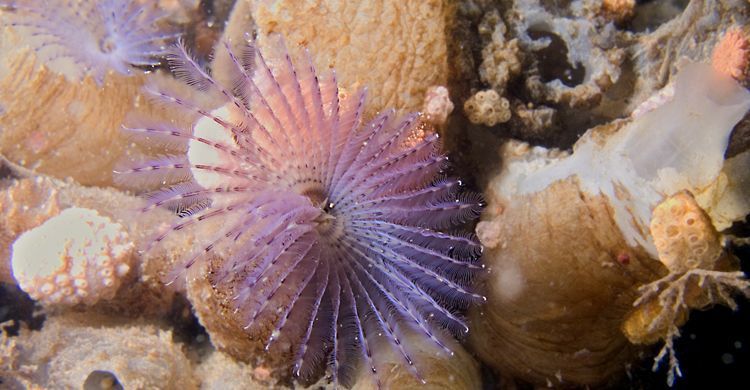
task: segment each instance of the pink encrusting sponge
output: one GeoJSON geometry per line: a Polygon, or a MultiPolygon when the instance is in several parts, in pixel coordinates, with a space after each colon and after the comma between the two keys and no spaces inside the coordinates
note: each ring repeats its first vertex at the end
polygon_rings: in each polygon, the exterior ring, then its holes
{"type": "Polygon", "coordinates": [[[152,67],[160,64],[160,57],[166,54],[166,42],[176,37],[176,33],[160,27],[159,23],[164,14],[158,11],[154,1],[129,1],[113,0],[91,1],[61,0],[19,0],[15,1],[0,1],[0,8],[7,12],[8,17],[3,22],[15,27],[28,30],[34,49],[48,59],[69,58],[76,65],[74,73],[80,77],[91,74],[100,85],[103,81],[105,75],[111,70],[127,75],[131,74],[133,67],[152,67]]]}
{"type": "Polygon", "coordinates": [[[478,260],[482,248],[472,235],[448,233],[444,231],[476,217],[482,206],[479,196],[461,192],[461,181],[441,176],[448,159],[442,154],[436,133],[415,142],[409,138],[420,125],[416,114],[397,119],[392,109],[362,125],[365,91],[353,93],[339,89],[334,71],[319,76],[306,52],[294,60],[280,41],[263,53],[248,46],[239,54],[224,45],[231,58],[230,86],[222,85],[192,59],[180,43],[169,58],[174,73],[202,93],[220,97],[226,104],[216,109],[201,108],[196,99],[153,85],[146,88],[159,102],[189,110],[201,118],[189,129],[179,129],[168,123],[152,123],[142,120],[126,129],[147,141],[182,146],[185,152],[118,171],[121,181],[142,180],[166,184],[166,188],[148,195],[151,202],[144,210],[168,206],[180,217],[154,240],[158,243],[170,235],[202,224],[217,223],[216,236],[206,238],[168,279],[182,282],[188,269],[206,268],[213,288],[229,297],[226,302],[242,320],[246,334],[263,342],[266,350],[286,348],[290,372],[308,384],[328,372],[333,383],[351,387],[361,366],[380,387],[374,343],[388,343],[420,381],[419,362],[412,359],[414,336],[404,343],[406,333],[423,335],[419,343],[431,343],[450,353],[441,339],[444,328],[459,336],[469,330],[459,314],[470,303],[484,299],[470,288],[474,277],[483,267],[478,260]]]}

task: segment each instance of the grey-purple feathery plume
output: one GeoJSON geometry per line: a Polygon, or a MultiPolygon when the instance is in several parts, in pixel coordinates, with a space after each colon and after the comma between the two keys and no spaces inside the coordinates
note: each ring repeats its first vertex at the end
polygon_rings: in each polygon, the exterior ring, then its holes
{"type": "Polygon", "coordinates": [[[201,93],[219,97],[226,105],[214,110],[201,108],[196,99],[155,86],[147,88],[157,101],[187,109],[200,118],[190,129],[179,129],[169,123],[140,123],[126,129],[155,141],[186,145],[186,153],[144,163],[119,172],[120,181],[153,179],[168,186],[148,197],[152,201],[144,210],[167,206],[181,216],[155,242],[191,226],[221,219],[221,228],[214,237],[206,237],[192,256],[186,257],[172,278],[184,279],[184,272],[217,252],[224,254],[219,264],[211,261],[209,278],[214,288],[232,292],[230,303],[245,324],[244,331],[264,339],[267,350],[280,343],[293,346],[288,368],[308,384],[327,371],[336,385],[352,386],[357,368],[363,364],[380,386],[372,343],[388,342],[418,379],[423,380],[412,357],[412,345],[401,342],[407,330],[449,352],[439,335],[446,328],[457,336],[469,331],[459,311],[483,297],[471,290],[472,279],[482,267],[477,260],[482,249],[472,235],[446,233],[451,228],[477,216],[481,207],[479,196],[461,192],[462,182],[441,176],[448,159],[441,153],[437,134],[431,134],[415,144],[410,138],[419,124],[416,113],[398,119],[391,109],[362,124],[365,92],[349,93],[339,88],[334,71],[319,76],[307,52],[294,60],[281,42],[260,53],[249,45],[239,54],[225,45],[231,59],[230,86],[223,85],[189,56],[181,43],[168,58],[175,74],[201,93]]]}
{"type": "Polygon", "coordinates": [[[76,64],[75,75],[81,78],[90,73],[100,85],[109,70],[127,75],[131,74],[134,66],[152,67],[160,64],[160,57],[166,54],[167,42],[177,36],[174,32],[159,27],[158,23],[164,14],[158,11],[153,1],[132,1],[112,0],[90,1],[58,0],[19,0],[15,1],[0,1],[0,5],[6,12],[4,23],[17,27],[28,29],[36,51],[44,55],[46,59],[68,58],[76,64]]]}

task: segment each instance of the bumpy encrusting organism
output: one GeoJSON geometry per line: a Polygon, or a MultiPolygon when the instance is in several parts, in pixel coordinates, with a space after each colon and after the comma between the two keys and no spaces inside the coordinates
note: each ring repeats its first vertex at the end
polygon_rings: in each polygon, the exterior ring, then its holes
{"type": "Polygon", "coordinates": [[[133,244],[129,240],[127,233],[121,225],[91,209],[72,207],[63,211],[43,224],[22,234],[12,245],[12,262],[13,274],[20,287],[34,299],[45,304],[58,305],[93,304],[102,299],[112,299],[131,268],[133,244]]]}
{"type": "Polygon", "coordinates": [[[420,361],[413,352],[415,346],[403,341],[406,334],[420,333],[422,341],[450,350],[440,339],[444,327],[459,336],[468,330],[458,311],[483,297],[470,289],[473,276],[483,267],[477,262],[481,247],[471,235],[445,233],[446,229],[476,217],[481,207],[479,196],[461,193],[462,181],[441,177],[448,158],[441,154],[437,134],[431,134],[415,145],[405,142],[419,125],[416,114],[397,119],[393,110],[385,111],[363,125],[365,91],[352,92],[338,88],[335,72],[318,75],[307,52],[298,57],[288,54],[283,43],[277,42],[261,52],[248,45],[241,54],[224,45],[231,58],[231,86],[222,85],[194,61],[180,44],[169,58],[174,73],[203,93],[222,97],[227,104],[217,109],[202,108],[196,101],[155,85],[147,88],[157,101],[201,114],[192,129],[178,129],[168,123],[151,123],[146,119],[133,119],[126,129],[147,142],[159,142],[179,151],[176,157],[167,157],[118,171],[122,181],[154,180],[168,187],[150,195],[151,202],[145,211],[160,207],[172,208],[180,217],[154,241],[215,219],[223,222],[214,237],[206,237],[167,280],[181,281],[197,269],[206,269],[214,292],[242,323],[239,329],[276,357],[284,356],[286,370],[308,384],[328,371],[333,382],[351,387],[361,369],[371,373],[374,385],[382,385],[376,345],[387,345],[398,353],[417,380],[430,381],[420,375],[420,361]]]}
{"type": "Polygon", "coordinates": [[[90,73],[99,84],[103,84],[104,76],[111,70],[127,75],[131,74],[133,67],[143,66],[152,67],[160,64],[160,58],[165,52],[165,41],[174,38],[175,34],[159,27],[159,20],[163,17],[163,13],[157,11],[151,1],[144,2],[111,0],[89,1],[58,0],[53,2],[36,0],[19,0],[17,1],[0,1],[0,7],[10,11],[8,22],[11,26],[28,29],[35,48],[49,59],[68,58],[74,63],[73,74],[81,78],[90,73]]]}

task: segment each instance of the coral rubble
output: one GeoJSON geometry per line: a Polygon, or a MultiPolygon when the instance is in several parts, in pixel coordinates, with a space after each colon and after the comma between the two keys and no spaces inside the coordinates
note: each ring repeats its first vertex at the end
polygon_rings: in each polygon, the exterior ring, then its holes
{"type": "Polygon", "coordinates": [[[20,336],[4,340],[3,350],[11,355],[3,358],[0,375],[10,383],[3,383],[12,389],[19,388],[101,388],[106,382],[112,387],[140,389],[150,388],[171,389],[197,389],[199,382],[191,373],[191,363],[180,345],[173,342],[171,332],[152,325],[137,323],[123,323],[122,319],[98,316],[88,314],[48,318],[43,329],[39,331],[22,330],[20,336]]]}

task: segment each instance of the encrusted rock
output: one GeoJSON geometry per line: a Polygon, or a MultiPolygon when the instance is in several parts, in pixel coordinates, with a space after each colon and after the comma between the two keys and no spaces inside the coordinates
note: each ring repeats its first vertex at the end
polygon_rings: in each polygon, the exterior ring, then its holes
{"type": "Polygon", "coordinates": [[[598,103],[602,98],[602,94],[620,79],[622,65],[626,58],[626,51],[616,45],[616,32],[611,24],[601,26],[588,18],[583,10],[576,9],[574,5],[570,5],[569,16],[562,16],[559,12],[553,13],[538,1],[517,1],[509,15],[511,28],[518,40],[520,47],[527,51],[538,53],[545,50],[560,50],[566,58],[559,58],[559,53],[542,63],[536,64],[537,72],[527,72],[526,85],[536,100],[567,105],[571,107],[589,107],[598,103]],[[575,76],[572,72],[582,72],[581,76],[575,76]],[[564,61],[558,65],[550,61],[564,61]],[[550,74],[543,67],[553,70],[550,74]]]}
{"type": "Polygon", "coordinates": [[[518,44],[518,39],[511,39],[507,38],[508,31],[506,26],[500,18],[498,11],[492,11],[486,15],[479,27],[479,34],[489,41],[482,49],[482,62],[479,68],[479,75],[482,80],[490,85],[500,94],[504,94],[508,81],[520,73],[522,65],[521,58],[522,54],[518,44]]]}
{"type": "Polygon", "coordinates": [[[180,344],[174,342],[172,333],[148,324],[123,322],[124,319],[87,314],[48,318],[41,331],[22,330],[19,336],[0,345],[0,351],[13,350],[13,361],[0,369],[4,382],[10,389],[23,388],[21,384],[28,388],[73,389],[101,388],[105,384],[127,389],[176,389],[183,390],[198,389],[199,383],[192,374],[192,367],[180,344]]]}

